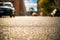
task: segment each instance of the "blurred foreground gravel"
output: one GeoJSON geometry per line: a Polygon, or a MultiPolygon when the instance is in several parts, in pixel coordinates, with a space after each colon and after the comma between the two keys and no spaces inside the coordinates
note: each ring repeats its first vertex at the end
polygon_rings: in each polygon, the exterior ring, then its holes
{"type": "Polygon", "coordinates": [[[35,17],[29,16],[31,17],[24,16],[22,17],[8,18],[0,18],[0,40],[60,40],[60,17],[38,17],[40,16],[35,17]]]}

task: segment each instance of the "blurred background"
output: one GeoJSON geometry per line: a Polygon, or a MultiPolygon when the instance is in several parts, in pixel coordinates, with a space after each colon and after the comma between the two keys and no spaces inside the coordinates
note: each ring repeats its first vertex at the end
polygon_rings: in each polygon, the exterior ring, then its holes
{"type": "Polygon", "coordinates": [[[52,12],[53,12],[54,9],[60,8],[60,5],[59,5],[60,4],[60,0],[0,0],[0,2],[12,2],[14,4],[14,7],[15,7],[15,14],[16,16],[51,16],[53,14],[52,12]],[[51,13],[52,13],[52,14],[51,13]]]}

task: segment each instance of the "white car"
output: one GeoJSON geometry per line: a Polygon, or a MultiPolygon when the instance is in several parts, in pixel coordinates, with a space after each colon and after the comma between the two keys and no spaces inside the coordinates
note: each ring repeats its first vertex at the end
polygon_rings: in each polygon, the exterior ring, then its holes
{"type": "Polygon", "coordinates": [[[1,18],[4,14],[5,17],[5,15],[9,15],[10,17],[15,16],[15,14],[14,16],[15,10],[12,3],[10,2],[0,2],[0,16],[1,18]]]}
{"type": "Polygon", "coordinates": [[[55,8],[51,14],[52,16],[56,16],[59,17],[60,15],[60,10],[57,8],[56,10],[55,8]]]}

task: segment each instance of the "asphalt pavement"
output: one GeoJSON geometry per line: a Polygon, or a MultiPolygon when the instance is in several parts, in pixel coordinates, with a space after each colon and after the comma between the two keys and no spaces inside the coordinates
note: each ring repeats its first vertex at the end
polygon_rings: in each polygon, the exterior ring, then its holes
{"type": "Polygon", "coordinates": [[[48,17],[34,16],[18,16],[14,17],[11,18],[9,17],[0,18],[0,40],[60,40],[60,17],[48,17]]]}

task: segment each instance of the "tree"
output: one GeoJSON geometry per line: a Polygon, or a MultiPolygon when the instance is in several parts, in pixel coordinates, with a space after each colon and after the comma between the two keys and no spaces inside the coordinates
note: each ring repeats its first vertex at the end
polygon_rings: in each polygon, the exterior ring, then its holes
{"type": "Polygon", "coordinates": [[[30,8],[29,9],[31,16],[34,10],[34,8],[32,7],[30,8]]]}
{"type": "Polygon", "coordinates": [[[46,12],[43,12],[46,14],[51,13],[54,8],[55,8],[55,4],[54,0],[40,0],[39,4],[40,6],[39,5],[41,11],[42,9],[46,12]]]}
{"type": "Polygon", "coordinates": [[[28,9],[30,10],[28,11],[34,11],[34,8],[32,7],[28,9]]]}

